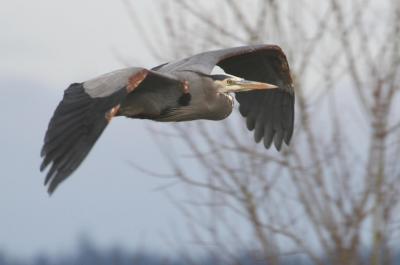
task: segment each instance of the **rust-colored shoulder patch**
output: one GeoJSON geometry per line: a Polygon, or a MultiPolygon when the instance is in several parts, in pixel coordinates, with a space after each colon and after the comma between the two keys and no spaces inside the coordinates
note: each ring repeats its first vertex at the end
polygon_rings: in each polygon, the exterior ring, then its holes
{"type": "Polygon", "coordinates": [[[188,94],[190,89],[189,84],[190,83],[186,80],[184,80],[182,86],[183,84],[183,92],[184,94],[188,94]]]}
{"type": "Polygon", "coordinates": [[[128,86],[127,84],[127,89],[128,93],[129,93],[136,89],[140,84],[146,77],[148,75],[149,71],[145,69],[142,70],[129,77],[128,86]]]}
{"type": "Polygon", "coordinates": [[[106,112],[105,117],[108,122],[110,122],[113,117],[117,114],[120,108],[120,104],[117,105],[109,110],[110,111],[106,112]]]}

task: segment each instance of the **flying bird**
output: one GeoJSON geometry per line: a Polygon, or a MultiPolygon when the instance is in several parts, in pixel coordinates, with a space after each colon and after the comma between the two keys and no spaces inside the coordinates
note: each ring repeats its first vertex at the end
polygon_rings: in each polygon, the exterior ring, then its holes
{"type": "Polygon", "coordinates": [[[41,153],[43,160],[40,168],[41,172],[50,165],[45,181],[49,194],[53,193],[57,186],[76,170],[88,154],[103,131],[114,117],[120,116],[166,122],[188,121],[201,119],[214,120],[222,120],[229,116],[233,109],[234,95],[239,104],[239,111],[246,120],[247,127],[250,131],[254,130],[254,138],[257,143],[263,139],[264,147],[269,148],[273,142],[277,150],[280,150],[283,142],[289,144],[293,132],[294,114],[294,92],[288,63],[285,54],[277,45],[253,45],[205,52],[184,59],[163,64],[150,69],[131,67],[115,71],[81,83],[73,83],[64,92],[63,98],[57,107],[49,123],[41,153]],[[215,66],[222,68],[226,74],[210,74],[215,66]]]}

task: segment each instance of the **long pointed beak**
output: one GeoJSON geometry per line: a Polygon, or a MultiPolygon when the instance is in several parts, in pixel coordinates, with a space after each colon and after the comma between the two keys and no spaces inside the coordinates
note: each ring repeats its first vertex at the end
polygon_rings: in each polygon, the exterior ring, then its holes
{"type": "Polygon", "coordinates": [[[245,80],[244,80],[235,81],[235,83],[243,89],[243,91],[256,90],[275,89],[279,87],[277,86],[272,84],[260,82],[245,80]]]}

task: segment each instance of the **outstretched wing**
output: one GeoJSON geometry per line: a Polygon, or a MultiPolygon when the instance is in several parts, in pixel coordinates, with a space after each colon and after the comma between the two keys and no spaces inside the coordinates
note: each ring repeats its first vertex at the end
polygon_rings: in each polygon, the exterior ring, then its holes
{"type": "Polygon", "coordinates": [[[49,184],[48,191],[51,194],[62,181],[72,174],[75,169],[79,166],[88,154],[116,111],[127,95],[143,85],[142,81],[146,80],[161,79],[168,83],[178,81],[144,68],[128,68],[113,72],[85,82],[72,84],[65,90],[63,98],[56,109],[51,119],[45,136],[44,143],[41,153],[43,160],[40,169],[42,171],[51,164],[45,180],[45,185],[49,184]]]}
{"type": "Polygon", "coordinates": [[[263,137],[265,147],[268,149],[273,141],[275,146],[279,151],[283,141],[288,145],[293,134],[294,112],[294,92],[288,63],[285,55],[279,46],[272,45],[254,45],[213,51],[202,53],[162,67],[159,71],[166,72],[183,69],[209,74],[216,65],[220,66],[225,72],[234,75],[250,80],[269,83],[279,86],[279,88],[270,90],[241,92],[236,93],[236,98],[240,104],[239,111],[246,119],[248,130],[254,130],[254,137],[256,142],[260,142],[263,137]]]}
{"type": "Polygon", "coordinates": [[[269,83],[280,87],[272,90],[242,92],[236,93],[236,98],[240,104],[239,109],[240,113],[246,118],[247,128],[254,131],[254,137],[256,142],[263,141],[265,147],[268,149],[273,141],[277,150],[281,150],[282,142],[289,143],[293,133],[294,119],[294,92],[289,68],[286,57],[280,48],[272,46],[259,49],[252,52],[235,54],[225,58],[217,64],[228,73],[250,80],[269,83]]]}

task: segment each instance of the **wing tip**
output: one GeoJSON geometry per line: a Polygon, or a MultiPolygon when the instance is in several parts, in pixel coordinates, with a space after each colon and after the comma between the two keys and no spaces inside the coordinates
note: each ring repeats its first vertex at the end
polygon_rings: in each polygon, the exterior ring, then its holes
{"type": "Polygon", "coordinates": [[[54,191],[57,189],[58,185],[59,184],[56,184],[52,185],[53,182],[51,182],[47,189],[47,194],[48,192],[49,197],[53,195],[54,191]]]}
{"type": "Polygon", "coordinates": [[[66,179],[69,175],[70,174],[63,174],[63,172],[59,170],[51,168],[47,175],[46,176],[44,183],[44,186],[47,186],[47,193],[48,193],[50,197],[58,187],[61,182],[66,179]]]}
{"type": "Polygon", "coordinates": [[[276,143],[278,142],[274,142],[274,145],[277,151],[280,152],[282,147],[282,141],[280,142],[276,143]]]}
{"type": "Polygon", "coordinates": [[[264,147],[267,149],[270,149],[273,141],[275,148],[279,153],[281,151],[284,144],[287,146],[290,146],[291,134],[285,133],[279,132],[281,133],[274,132],[274,134],[268,134],[268,133],[264,135],[263,140],[264,147]]]}
{"type": "Polygon", "coordinates": [[[265,141],[264,139],[264,146],[266,149],[270,149],[272,142],[273,141],[265,141]]]}
{"type": "Polygon", "coordinates": [[[41,164],[39,170],[40,168],[40,172],[43,172],[47,166],[44,162],[44,160],[41,164]]]}
{"type": "Polygon", "coordinates": [[[287,139],[285,137],[284,141],[287,146],[289,146],[291,141],[291,138],[287,139]]]}
{"type": "Polygon", "coordinates": [[[266,131],[265,135],[264,136],[263,143],[265,148],[268,149],[271,147],[272,142],[274,138],[274,132],[272,131],[266,131]]]}

